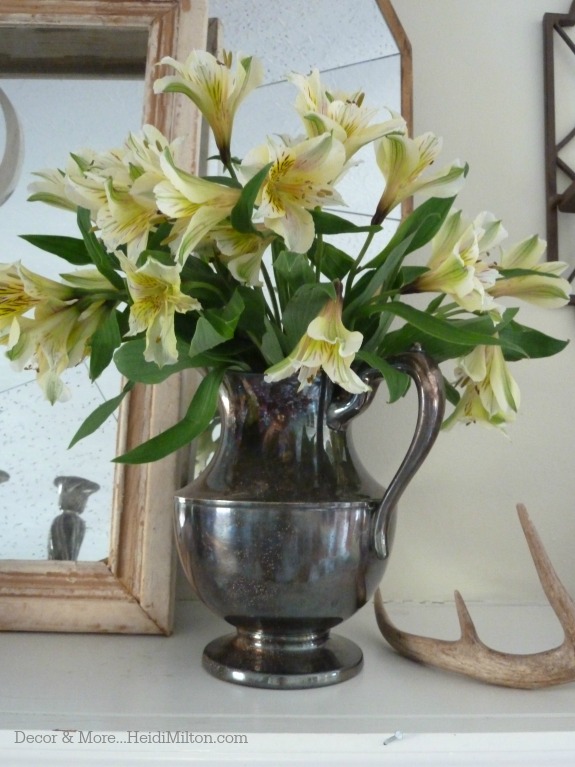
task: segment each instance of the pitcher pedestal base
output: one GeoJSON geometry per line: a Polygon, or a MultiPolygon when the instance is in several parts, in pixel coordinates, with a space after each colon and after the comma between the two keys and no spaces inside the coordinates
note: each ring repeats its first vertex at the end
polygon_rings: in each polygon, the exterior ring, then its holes
{"type": "Polygon", "coordinates": [[[325,635],[320,639],[316,638],[297,641],[262,636],[259,632],[249,635],[239,632],[212,640],[205,648],[202,659],[204,668],[217,679],[247,686],[271,689],[302,689],[333,685],[347,680],[358,674],[363,664],[362,650],[352,641],[337,635],[325,635]]]}

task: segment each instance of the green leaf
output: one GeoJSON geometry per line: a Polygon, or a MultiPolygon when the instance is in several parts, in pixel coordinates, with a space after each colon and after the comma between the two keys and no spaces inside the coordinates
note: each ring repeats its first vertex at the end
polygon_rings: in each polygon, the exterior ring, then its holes
{"type": "Polygon", "coordinates": [[[243,188],[238,201],[231,212],[230,218],[233,228],[242,233],[253,233],[257,231],[253,225],[252,221],[252,217],[256,199],[262,184],[270,169],[273,163],[270,162],[258,171],[243,188]]]}
{"type": "Polygon", "coordinates": [[[181,279],[182,291],[199,299],[204,307],[220,307],[231,295],[231,291],[225,280],[214,271],[212,267],[199,259],[193,257],[188,259],[181,272],[181,279]]]}
{"type": "Polygon", "coordinates": [[[239,286],[236,291],[243,301],[244,307],[238,322],[237,328],[244,331],[256,339],[261,340],[265,332],[266,307],[266,303],[263,291],[259,288],[253,288],[245,286],[239,286]]]}
{"type": "Polygon", "coordinates": [[[73,447],[77,442],[98,430],[108,418],[119,406],[125,397],[134,386],[134,382],[128,381],[119,395],[103,403],[99,406],[87,417],[74,436],[68,447],[69,448],[73,447]]]}
{"type": "Polygon", "coordinates": [[[158,460],[187,445],[195,438],[206,430],[217,410],[219,390],[225,371],[222,367],[211,370],[201,382],[193,397],[187,412],[183,420],[156,436],[114,460],[119,463],[140,464],[158,460]]]}
{"type": "Polygon", "coordinates": [[[499,332],[505,359],[509,361],[514,361],[524,358],[541,358],[555,355],[564,349],[569,342],[553,338],[537,330],[527,327],[515,322],[511,322],[499,332]]]}
{"type": "MultiPolygon", "coordinates": [[[[232,188],[242,188],[240,183],[234,179],[228,176],[210,175],[205,176],[201,176],[206,180],[232,188]]],[[[220,160],[220,155],[214,155],[206,159],[211,160],[220,160]]]]}
{"type": "Polygon", "coordinates": [[[380,225],[367,225],[359,226],[348,220],[331,213],[319,209],[315,209],[310,212],[313,218],[315,230],[317,234],[328,235],[334,235],[348,233],[358,233],[377,232],[381,230],[380,225]]]}
{"type": "Polygon", "coordinates": [[[429,271],[429,268],[424,266],[402,266],[399,272],[399,286],[409,285],[414,282],[419,277],[429,271]]]}
{"type": "Polygon", "coordinates": [[[155,362],[147,362],[144,358],[146,342],[144,338],[137,339],[126,342],[117,350],[114,356],[114,363],[121,374],[132,381],[145,384],[159,384],[175,373],[194,366],[188,354],[188,344],[178,339],[177,343],[178,361],[172,365],[166,365],[160,368],[155,362]]]}
{"type": "Polygon", "coordinates": [[[451,404],[455,406],[457,405],[461,397],[460,392],[449,382],[444,378],[444,388],[447,401],[451,404]]]}
{"type": "Polygon", "coordinates": [[[112,306],[103,322],[101,322],[91,339],[90,364],[90,376],[91,380],[95,380],[112,361],[115,350],[121,345],[122,339],[118,322],[118,316],[114,306],[112,306]]]}
{"type": "Polygon", "coordinates": [[[173,266],[175,262],[173,255],[168,251],[164,250],[150,249],[148,248],[141,251],[138,257],[136,265],[139,267],[144,265],[150,257],[151,258],[167,266],[173,266]]]}
{"type": "Polygon", "coordinates": [[[163,243],[171,233],[173,226],[173,224],[169,222],[164,222],[159,225],[155,231],[149,233],[147,245],[148,249],[153,250],[161,250],[169,252],[169,247],[163,243]]]}
{"type": "MultiPolygon", "coordinates": [[[[341,280],[349,273],[354,264],[354,259],[342,250],[327,242],[323,242],[321,248],[321,262],[320,269],[322,274],[332,281],[341,280]]],[[[310,254],[311,261],[315,266],[317,253],[316,240],[310,254]]]]}
{"type": "Polygon", "coordinates": [[[203,315],[198,319],[195,332],[190,345],[189,355],[193,357],[217,346],[233,338],[238,323],[245,306],[240,291],[236,290],[227,305],[223,309],[205,311],[203,315]]]}
{"type": "MultiPolygon", "coordinates": [[[[415,343],[419,343],[430,356],[438,363],[451,359],[456,359],[472,351],[475,345],[471,343],[463,346],[459,343],[453,343],[429,334],[407,323],[399,329],[388,333],[377,347],[377,352],[384,357],[388,357],[410,349],[415,343]]],[[[489,335],[495,332],[495,327],[491,319],[487,316],[474,317],[468,319],[451,321],[454,326],[470,331],[482,333],[489,335]]]]}
{"type": "Polygon", "coordinates": [[[424,246],[436,235],[443,224],[455,199],[454,197],[444,199],[432,198],[421,205],[401,223],[394,235],[386,246],[372,261],[367,264],[367,268],[376,268],[388,258],[389,254],[403,242],[409,238],[409,245],[404,256],[424,246]]]}
{"type": "Polygon", "coordinates": [[[92,261],[87,251],[85,243],[82,239],[64,236],[48,235],[19,235],[22,239],[44,251],[65,259],[68,262],[76,266],[83,266],[91,264],[92,261]]]}
{"type": "Polygon", "coordinates": [[[363,350],[356,353],[356,358],[366,363],[371,367],[379,371],[385,379],[389,394],[389,402],[392,403],[404,396],[408,389],[410,384],[410,377],[405,373],[397,369],[388,362],[377,355],[371,353],[363,350]]]}
{"type": "MultiPolygon", "coordinates": [[[[394,301],[385,303],[385,310],[403,319],[415,328],[422,331],[431,336],[453,344],[464,346],[491,345],[500,345],[498,338],[490,334],[468,329],[447,320],[440,319],[406,304],[394,301]]],[[[379,310],[374,307],[375,312],[379,310]]]]}
{"type": "Polygon", "coordinates": [[[284,281],[284,285],[288,288],[287,295],[292,296],[303,285],[315,282],[315,274],[313,269],[306,254],[304,254],[283,250],[274,261],[274,271],[277,277],[284,281]]]}
{"type": "Polygon", "coordinates": [[[303,285],[294,295],[287,305],[283,314],[284,330],[290,350],[294,347],[306,331],[309,324],[319,313],[329,299],[335,299],[336,295],[333,284],[316,284],[303,285]]]}
{"type": "MultiPolygon", "coordinates": [[[[411,243],[417,232],[413,232],[396,245],[387,255],[386,260],[381,263],[378,268],[363,275],[361,282],[357,286],[358,290],[353,292],[353,299],[345,308],[343,316],[344,322],[348,322],[350,326],[354,326],[354,314],[358,311],[362,313],[371,312],[368,303],[372,297],[381,291],[387,291],[394,283],[402,263],[409,251],[411,243]]],[[[383,310],[378,304],[378,312],[383,310]]]]}
{"type": "Polygon", "coordinates": [[[82,234],[87,251],[92,261],[96,267],[109,281],[113,286],[120,290],[124,290],[124,280],[116,270],[118,263],[116,258],[107,252],[92,230],[90,214],[87,209],[79,208],[77,215],[78,226],[82,234]]]}
{"type": "Polygon", "coordinates": [[[285,341],[285,337],[266,317],[266,330],[262,339],[261,350],[268,365],[271,366],[281,361],[289,351],[289,349],[283,349],[282,340],[285,341]]]}

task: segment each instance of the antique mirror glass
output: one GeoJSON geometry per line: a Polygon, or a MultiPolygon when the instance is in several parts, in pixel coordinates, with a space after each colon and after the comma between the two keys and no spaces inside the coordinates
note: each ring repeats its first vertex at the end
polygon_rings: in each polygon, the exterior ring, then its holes
{"type": "MultiPolygon", "coordinates": [[[[180,480],[178,458],[172,457],[156,464],[112,470],[110,458],[177,421],[180,409],[180,382],[134,390],[119,416],[79,449],[65,450],[70,438],[85,415],[99,403],[117,394],[120,382],[113,373],[91,386],[84,366],[71,371],[66,382],[71,390],[71,401],[51,407],[42,397],[31,372],[12,373],[4,359],[0,373],[2,442],[0,536],[0,629],[167,633],[171,630],[174,569],[171,523],[172,495],[180,480]],[[78,483],[87,505],[82,513],[86,528],[78,559],[53,556],[47,545],[49,527],[60,510],[78,503],[78,483]]],[[[20,233],[78,234],[69,215],[25,200],[30,171],[63,166],[68,152],[88,146],[100,151],[122,143],[129,130],[137,131],[143,122],[154,124],[169,136],[186,135],[180,159],[193,169],[198,153],[199,124],[195,111],[178,97],[170,102],[152,95],[152,81],[159,75],[155,63],[168,54],[181,59],[193,47],[206,47],[207,11],[205,0],[92,1],[38,2],[2,0],[0,4],[0,63],[5,104],[19,116],[25,140],[23,171],[15,190],[0,209],[4,263],[21,259],[30,269],[50,277],[70,268],[17,240],[20,233]]],[[[4,133],[14,132],[8,119],[4,133]]]]}
{"type": "MultiPolygon", "coordinates": [[[[0,559],[46,560],[51,527],[61,510],[78,516],[77,552],[56,551],[53,541],[51,556],[88,561],[104,559],[108,554],[113,490],[114,466],[110,460],[115,454],[117,419],[109,418],[105,426],[70,450],[66,448],[79,424],[98,404],[119,394],[121,386],[119,376],[111,366],[94,385],[87,385],[88,374],[84,364],[68,370],[62,375],[70,392],[68,401],[49,407],[32,371],[16,371],[3,359],[0,368],[0,441],[11,449],[3,451],[1,470],[10,477],[0,487],[0,559]],[[81,513],[68,510],[80,494],[87,504],[81,513]]],[[[73,77],[69,75],[7,77],[0,85],[14,108],[21,125],[24,150],[20,177],[13,193],[0,207],[3,259],[22,262],[26,268],[56,280],[60,272],[69,270],[68,264],[45,254],[20,238],[20,234],[55,234],[78,237],[74,214],[39,203],[27,203],[27,187],[34,172],[46,168],[63,167],[69,152],[88,147],[99,150],[121,145],[129,131],[140,123],[144,94],[144,67],[138,77],[73,77]]],[[[13,150],[4,140],[5,152],[13,150]]]]}

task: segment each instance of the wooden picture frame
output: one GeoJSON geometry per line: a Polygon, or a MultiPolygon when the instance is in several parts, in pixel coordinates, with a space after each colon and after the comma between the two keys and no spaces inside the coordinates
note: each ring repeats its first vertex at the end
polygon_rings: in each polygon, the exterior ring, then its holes
{"type": "MultiPolygon", "coordinates": [[[[171,456],[159,462],[137,466],[119,466],[115,474],[109,557],[100,562],[73,562],[0,560],[0,630],[167,634],[172,630],[175,573],[175,557],[172,534],[173,491],[181,484],[179,457],[171,456]]],[[[123,53],[132,49],[128,43],[144,36],[142,65],[145,70],[145,99],[142,122],[153,124],[170,138],[184,134],[188,139],[177,159],[192,170],[197,167],[201,120],[191,102],[180,96],[153,96],[152,82],[164,73],[154,65],[165,55],[183,60],[192,48],[205,48],[208,22],[207,0],[0,0],[0,34],[16,36],[21,29],[34,37],[40,29],[43,40],[60,33],[75,39],[81,32],[98,36],[101,55],[85,57],[80,45],[76,55],[62,61],[61,46],[53,46],[54,53],[42,54],[42,48],[34,43],[26,56],[19,45],[0,62],[0,66],[34,72],[34,57],[39,56],[37,68],[40,74],[51,70],[61,72],[66,65],[79,75],[109,69],[111,61],[128,68],[138,65],[123,53]],[[115,47],[120,53],[117,61],[106,52],[113,49],[113,40],[121,34],[123,42],[115,47]]],[[[119,454],[165,429],[180,418],[185,380],[173,375],[161,386],[135,387],[120,414],[117,442],[119,454]]]]}

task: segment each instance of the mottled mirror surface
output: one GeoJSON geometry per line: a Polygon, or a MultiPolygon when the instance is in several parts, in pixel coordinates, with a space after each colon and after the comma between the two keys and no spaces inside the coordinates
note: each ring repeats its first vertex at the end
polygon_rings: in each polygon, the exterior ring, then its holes
{"type": "MultiPolygon", "coordinates": [[[[319,69],[324,82],[334,89],[354,92],[361,89],[366,95],[366,104],[381,108],[377,119],[384,120],[390,116],[386,108],[401,113],[400,54],[376,0],[296,0],[283,4],[280,13],[271,18],[269,1],[265,0],[211,0],[210,15],[221,20],[220,45],[226,49],[255,55],[263,59],[266,75],[265,84],[243,104],[236,118],[232,152],[241,157],[251,148],[264,142],[267,135],[282,133],[293,135],[304,134],[301,120],[293,106],[297,92],[296,87],[285,80],[288,72],[308,73],[314,68],[319,69]]],[[[367,146],[353,157],[361,164],[361,171],[349,173],[337,186],[347,205],[346,214],[353,213],[363,219],[372,216],[382,190],[382,177],[375,163],[372,146],[367,146]]],[[[340,248],[344,245],[339,237],[340,248]]]]}
{"type": "MultiPolygon", "coordinates": [[[[114,371],[106,372],[96,383],[90,384],[86,367],[82,365],[66,372],[65,380],[70,390],[70,400],[52,406],[46,401],[32,371],[14,372],[2,353],[0,360],[0,469],[5,479],[0,484],[0,559],[45,559],[48,555],[48,536],[53,521],[68,505],[68,511],[79,499],[70,495],[74,482],[54,482],[60,477],[77,477],[99,486],[98,490],[87,493],[81,516],[85,528],[78,554],[79,560],[96,561],[107,556],[114,472],[114,465],[110,462],[114,455],[117,424],[113,418],[98,432],[68,450],[67,445],[82,421],[99,403],[119,393],[119,375],[114,371]]],[[[140,124],[144,91],[143,79],[20,78],[2,79],[0,85],[11,101],[19,117],[24,137],[24,160],[21,174],[14,193],[0,208],[0,262],[22,261],[29,269],[53,278],[74,268],[61,259],[49,256],[20,239],[19,234],[56,234],[78,236],[74,214],[36,202],[26,202],[33,171],[65,166],[69,153],[87,147],[102,150],[121,144],[130,130],[137,130],[140,124]]],[[[5,122],[0,119],[0,151],[5,148],[5,122]]]]}

